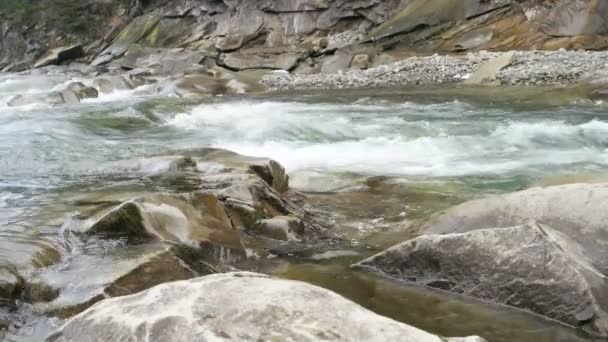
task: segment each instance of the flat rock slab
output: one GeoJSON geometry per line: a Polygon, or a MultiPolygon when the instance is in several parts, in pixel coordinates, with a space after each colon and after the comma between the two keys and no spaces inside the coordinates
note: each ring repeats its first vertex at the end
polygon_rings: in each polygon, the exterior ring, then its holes
{"type": "Polygon", "coordinates": [[[405,242],[357,264],[353,267],[367,270],[397,279],[423,285],[496,303],[508,305],[526,310],[575,326],[582,326],[591,332],[603,335],[608,334],[608,299],[608,285],[606,277],[591,265],[577,244],[553,229],[536,224],[529,224],[510,228],[480,229],[461,234],[425,235],[405,242]]]}
{"type": "Polygon", "coordinates": [[[235,52],[233,53],[222,54],[218,63],[230,69],[237,70],[263,69],[282,70],[291,70],[297,66],[298,62],[304,58],[306,54],[294,52],[289,52],[278,54],[253,54],[247,53],[235,52]]]}
{"type": "Polygon", "coordinates": [[[497,78],[499,72],[510,65],[515,61],[515,51],[511,51],[503,54],[482,64],[477,71],[470,76],[464,83],[468,85],[480,85],[495,81],[497,78]]]}
{"type": "Polygon", "coordinates": [[[102,65],[108,63],[114,59],[121,56],[127,52],[130,47],[141,39],[153,29],[159,22],[162,16],[156,11],[145,15],[135,18],[118,36],[109,47],[102,51],[95,59],[92,63],[92,65],[102,65]]]}
{"type": "Polygon", "coordinates": [[[45,269],[30,278],[25,295],[27,300],[34,303],[37,310],[62,317],[69,317],[82,311],[97,302],[105,298],[136,293],[151,287],[165,282],[192,278],[196,274],[186,267],[182,261],[176,257],[173,251],[166,246],[158,245],[142,245],[111,249],[107,251],[100,250],[90,253],[73,255],[57,266],[45,269]]]}
{"type": "MultiPolygon", "coordinates": [[[[393,341],[416,342],[446,342],[443,338],[378,315],[330,291],[301,282],[275,279],[262,275],[250,273],[229,273],[164,284],[138,294],[103,301],[67,322],[58,332],[46,340],[50,342],[82,341],[85,336],[87,341],[145,341],[149,342],[172,341],[270,341],[274,340],[303,341],[327,340],[336,341],[393,341]]],[[[446,339],[453,342],[483,342],[482,338],[470,337],[459,339],[446,339]]]]}
{"type": "Polygon", "coordinates": [[[82,57],[84,53],[83,46],[79,44],[69,46],[52,49],[39,60],[38,60],[34,66],[34,68],[45,67],[43,66],[54,65],[59,64],[63,62],[73,60],[82,57]]]}

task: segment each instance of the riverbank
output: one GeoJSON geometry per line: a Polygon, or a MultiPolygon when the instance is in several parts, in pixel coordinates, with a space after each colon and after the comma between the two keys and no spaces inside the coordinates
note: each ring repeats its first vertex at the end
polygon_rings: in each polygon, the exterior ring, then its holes
{"type": "MultiPolygon", "coordinates": [[[[65,66],[51,66],[10,74],[0,74],[0,87],[10,89],[22,82],[36,82],[42,78],[46,84],[51,79],[58,79],[55,83],[27,93],[5,92],[5,97],[0,99],[0,106],[14,107],[39,104],[53,106],[83,102],[133,91],[135,95],[175,98],[197,103],[214,96],[268,96],[286,94],[296,96],[322,92],[326,90],[345,90],[363,92],[375,89],[407,89],[408,93],[422,92],[426,96],[430,87],[445,95],[456,92],[456,95],[483,93],[498,101],[503,97],[529,99],[531,94],[544,97],[542,102],[548,101],[552,94],[556,94],[552,102],[563,100],[573,101],[584,100],[603,101],[608,93],[608,52],[559,50],[561,51],[533,51],[479,52],[460,55],[439,55],[411,57],[406,59],[361,70],[350,69],[342,72],[324,72],[305,74],[298,70],[293,71],[247,70],[238,72],[229,70],[217,65],[204,65],[192,60],[169,61],[167,55],[150,54],[149,59],[164,62],[164,64],[145,64],[131,70],[126,70],[117,65],[95,67],[83,64],[72,64],[65,66]],[[168,74],[167,69],[172,70],[178,67],[179,72],[168,74]]],[[[172,54],[188,54],[186,50],[172,54]]],[[[375,59],[389,59],[384,56],[379,56],[375,59]]]]}
{"type": "Polygon", "coordinates": [[[275,72],[262,78],[262,82],[272,90],[317,89],[373,88],[411,86],[427,86],[451,84],[518,86],[550,86],[563,87],[590,83],[601,84],[606,80],[601,78],[602,72],[608,71],[608,52],[559,50],[561,51],[541,51],[477,52],[464,55],[440,55],[413,57],[390,64],[382,65],[364,70],[350,70],[345,72],[312,74],[312,75],[275,72]],[[484,72],[483,67],[500,62],[500,58],[507,58],[507,61],[487,71],[487,80],[469,82],[475,74],[484,72]]]}

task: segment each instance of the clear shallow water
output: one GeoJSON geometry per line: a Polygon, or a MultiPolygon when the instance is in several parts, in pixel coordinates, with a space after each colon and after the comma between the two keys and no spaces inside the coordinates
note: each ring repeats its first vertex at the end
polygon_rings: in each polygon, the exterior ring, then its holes
{"type": "Polygon", "coordinates": [[[244,154],[274,158],[288,169],[294,187],[307,192],[321,207],[333,213],[337,232],[351,241],[358,256],[317,261],[292,260],[266,271],[286,277],[305,280],[336,290],[381,313],[438,333],[449,335],[480,334],[493,341],[573,341],[579,338],[574,332],[521,313],[458,300],[441,294],[428,295],[416,290],[406,290],[351,273],[346,266],[353,261],[408,238],[409,226],[448,206],[486,194],[512,191],[538,183],[605,179],[608,162],[608,115],[603,105],[565,99],[556,104],[553,97],[516,101],[506,96],[498,102],[483,94],[428,91],[387,91],[297,95],[288,94],[245,98],[216,98],[200,104],[185,103],[175,99],[154,97],[141,90],[108,94],[79,105],[49,107],[39,102],[11,108],[6,103],[16,94],[45,92],[67,82],[69,77],[61,74],[50,76],[0,75],[0,260],[15,262],[45,245],[62,246],[59,230],[69,216],[83,210],[83,202],[100,202],[147,191],[163,190],[180,191],[174,183],[159,181],[157,175],[167,169],[162,161],[151,156],[207,146],[226,148],[244,154]]]}

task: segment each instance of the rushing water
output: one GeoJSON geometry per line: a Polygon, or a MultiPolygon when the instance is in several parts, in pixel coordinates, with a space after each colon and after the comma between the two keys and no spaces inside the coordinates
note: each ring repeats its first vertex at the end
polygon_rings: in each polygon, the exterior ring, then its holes
{"type": "MultiPolygon", "coordinates": [[[[490,91],[480,93],[446,89],[338,92],[327,94],[283,94],[268,96],[214,98],[199,104],[148,95],[144,89],[106,94],[80,104],[49,107],[38,102],[12,108],[6,104],[14,95],[46,92],[68,81],[69,75],[59,73],[54,75],[0,75],[0,252],[0,257],[15,263],[44,244],[57,244],[60,228],[77,209],[75,204],[93,196],[103,199],[114,194],[172,189],[176,184],[155,182],[154,175],[163,170],[163,164],[146,156],[208,146],[226,148],[243,154],[270,157],[284,165],[292,177],[292,186],[304,192],[335,216],[337,233],[352,241],[352,250],[326,253],[314,259],[275,260],[258,268],[285,277],[304,280],[335,290],[375,311],[437,333],[448,335],[480,334],[492,341],[572,341],[588,339],[572,330],[519,311],[492,306],[418,288],[408,288],[348,271],[349,263],[407,238],[407,227],[444,208],[474,197],[517,190],[534,184],[603,179],[608,162],[608,116],[602,103],[578,102],[562,93],[514,91],[511,95],[490,91]]],[[[27,332],[12,338],[25,339],[25,335],[39,333],[36,315],[24,306],[19,313],[27,332]]]]}

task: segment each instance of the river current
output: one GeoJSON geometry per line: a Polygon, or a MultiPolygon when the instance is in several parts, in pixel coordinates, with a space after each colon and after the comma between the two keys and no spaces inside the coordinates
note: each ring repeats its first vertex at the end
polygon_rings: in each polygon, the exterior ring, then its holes
{"type": "MultiPolygon", "coordinates": [[[[440,89],[417,90],[405,89],[281,94],[248,96],[218,97],[195,103],[154,95],[146,88],[111,93],[73,105],[50,106],[34,102],[12,108],[8,103],[15,95],[48,92],[71,80],[61,73],[46,75],[0,74],[0,259],[16,262],[41,245],[60,245],[63,258],[72,249],[57,242],[70,217],[78,214],[78,203],[109,197],[113,194],[171,190],[185,185],[155,181],[155,176],[167,167],[151,156],[204,147],[219,147],[247,155],[269,157],[283,164],[291,177],[291,186],[306,193],[334,216],[337,233],[351,241],[350,248],[317,260],[285,260],[267,270],[279,276],[304,280],[332,289],[377,312],[436,333],[451,336],[477,334],[491,341],[584,341],[589,339],[573,330],[523,312],[459,298],[420,288],[408,288],[351,272],[347,265],[365,256],[407,239],[406,227],[452,205],[484,195],[514,191],[538,184],[558,184],[576,180],[597,181],[608,178],[608,114],[603,103],[581,101],[556,91],[514,90],[512,96],[496,91],[440,89]]],[[[10,319],[20,320],[20,329],[9,334],[9,340],[38,340],[61,322],[39,316],[25,304],[14,312],[6,313],[10,319]]]]}

